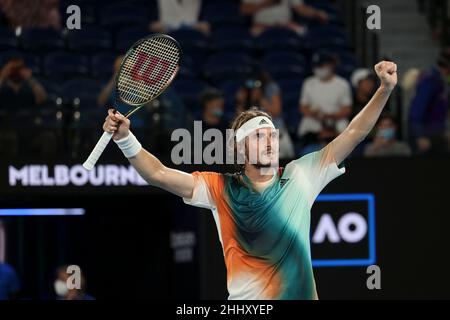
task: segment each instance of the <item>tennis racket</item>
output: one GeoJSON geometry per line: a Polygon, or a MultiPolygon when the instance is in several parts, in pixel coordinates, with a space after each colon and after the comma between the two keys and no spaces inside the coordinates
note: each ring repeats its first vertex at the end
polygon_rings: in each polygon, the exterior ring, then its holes
{"type": "MultiPolygon", "coordinates": [[[[168,86],[173,80],[179,69],[179,63],[181,56],[181,49],[179,43],[171,37],[161,34],[156,34],[140,40],[135,43],[127,52],[123,59],[116,78],[115,88],[116,92],[116,98],[114,104],[116,110],[118,98],[131,108],[124,116],[128,118],[146,104],[160,95],[168,86]]],[[[91,153],[83,165],[85,169],[90,170],[94,167],[96,163],[114,134],[108,132],[104,132],[91,153]]]]}

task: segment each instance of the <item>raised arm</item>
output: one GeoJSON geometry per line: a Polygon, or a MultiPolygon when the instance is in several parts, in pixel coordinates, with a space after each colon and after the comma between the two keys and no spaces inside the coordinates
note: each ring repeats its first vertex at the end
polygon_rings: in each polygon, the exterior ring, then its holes
{"type": "Polygon", "coordinates": [[[327,146],[337,164],[341,163],[354,149],[368,135],[375,125],[392,91],[397,83],[397,65],[392,62],[382,61],[375,66],[376,75],[380,78],[381,85],[366,106],[355,116],[346,129],[327,146]]]}
{"type": "Polygon", "coordinates": [[[161,188],[179,196],[187,198],[191,198],[193,194],[194,184],[194,179],[192,175],[184,172],[166,167],[153,155],[141,147],[129,130],[130,124],[130,120],[126,118],[118,112],[114,113],[112,108],[110,109],[102,129],[108,132],[114,133],[113,139],[122,149],[125,153],[130,152],[133,156],[128,158],[131,164],[146,181],[150,184],[161,188]]]}

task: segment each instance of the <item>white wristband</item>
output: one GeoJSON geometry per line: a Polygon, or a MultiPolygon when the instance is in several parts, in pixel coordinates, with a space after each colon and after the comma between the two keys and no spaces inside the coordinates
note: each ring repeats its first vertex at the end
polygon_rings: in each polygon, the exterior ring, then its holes
{"type": "Polygon", "coordinates": [[[124,154],[126,158],[131,158],[137,155],[140,151],[142,147],[138,140],[137,139],[130,130],[128,136],[124,138],[119,140],[115,140],[116,145],[117,144],[124,154]]]}

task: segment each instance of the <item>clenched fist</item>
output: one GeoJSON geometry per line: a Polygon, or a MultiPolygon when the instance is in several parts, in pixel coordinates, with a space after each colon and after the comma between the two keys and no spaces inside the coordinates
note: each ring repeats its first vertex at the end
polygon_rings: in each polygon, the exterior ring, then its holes
{"type": "Polygon", "coordinates": [[[104,131],[111,133],[113,133],[113,140],[119,140],[128,136],[129,132],[130,124],[130,120],[126,118],[121,114],[117,110],[115,113],[113,108],[108,110],[108,115],[105,120],[103,127],[104,131]]]}
{"type": "Polygon", "coordinates": [[[381,85],[388,90],[393,90],[397,83],[397,66],[395,63],[387,61],[382,61],[377,64],[374,66],[375,71],[381,82],[381,85]]]}

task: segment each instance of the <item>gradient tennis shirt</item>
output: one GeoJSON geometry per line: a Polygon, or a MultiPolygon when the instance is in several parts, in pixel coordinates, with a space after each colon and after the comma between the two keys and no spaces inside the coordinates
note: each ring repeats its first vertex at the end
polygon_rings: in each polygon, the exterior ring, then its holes
{"type": "MultiPolygon", "coordinates": [[[[222,246],[227,270],[227,284],[229,295],[228,299],[317,299],[310,249],[310,210],[318,194],[328,183],[345,172],[345,168],[338,168],[327,147],[319,151],[311,153],[289,163],[284,170],[280,170],[270,184],[260,193],[248,188],[238,179],[238,175],[222,174],[211,172],[194,172],[195,186],[192,199],[183,199],[186,204],[210,209],[213,214],[222,246]]],[[[249,178],[243,176],[244,181],[249,178]]]]}

